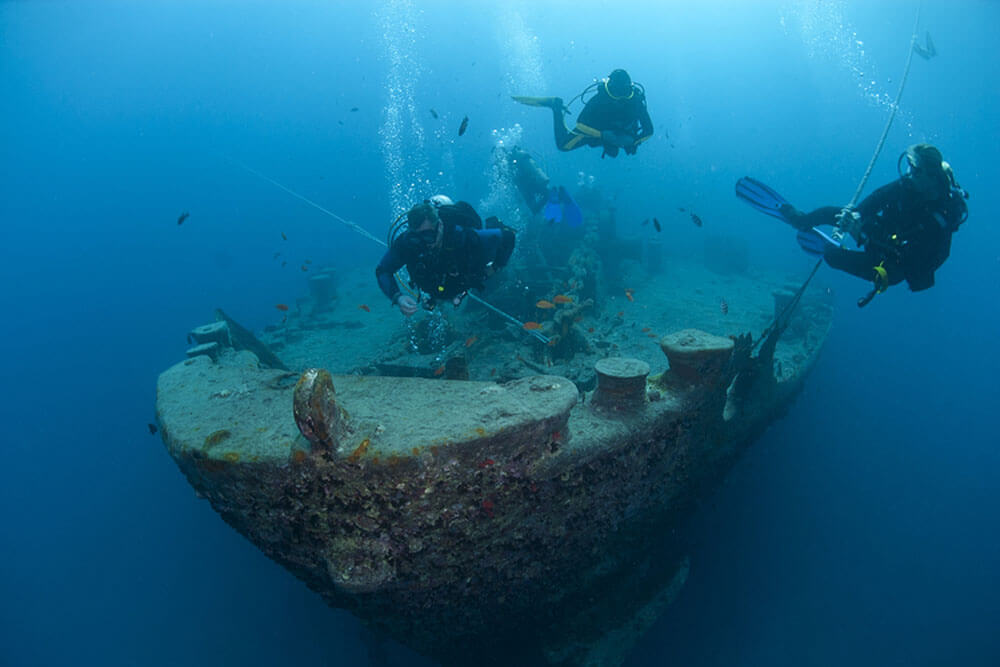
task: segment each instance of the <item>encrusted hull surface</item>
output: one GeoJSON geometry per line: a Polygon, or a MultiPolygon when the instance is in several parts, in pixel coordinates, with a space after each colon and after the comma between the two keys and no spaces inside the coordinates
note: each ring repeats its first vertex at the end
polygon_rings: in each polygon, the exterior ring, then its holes
{"type": "MultiPolygon", "coordinates": [[[[307,387],[296,373],[260,368],[253,353],[229,351],[215,360],[199,355],[163,372],[158,383],[158,414],[169,451],[191,483],[232,526],[335,606],[347,609],[371,625],[444,664],[619,665],[635,641],[682,586],[689,566],[675,530],[701,496],[726,473],[739,454],[790,404],[816,358],[830,322],[828,309],[812,319],[813,335],[801,337],[794,367],[773,373],[773,345],[764,344],[762,356],[751,356],[747,341],[717,345],[715,351],[671,357],[671,370],[646,378],[644,373],[630,379],[638,394],[607,385],[585,394],[564,377],[540,375],[503,383],[313,374],[307,387]]],[[[674,339],[685,346],[699,334],[674,339]]]]}

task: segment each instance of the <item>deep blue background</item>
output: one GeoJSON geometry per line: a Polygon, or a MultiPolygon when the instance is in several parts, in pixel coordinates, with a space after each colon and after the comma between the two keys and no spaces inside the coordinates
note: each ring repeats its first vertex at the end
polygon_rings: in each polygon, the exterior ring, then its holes
{"type": "MultiPolygon", "coordinates": [[[[731,184],[747,172],[773,184],[802,207],[847,202],[867,164],[897,89],[917,2],[643,3],[624,12],[621,3],[379,3],[300,3],[8,2],[0,4],[0,246],[3,453],[0,490],[0,664],[364,665],[358,622],[322,601],[226,526],[192,491],[145,424],[152,419],[156,374],[183,357],[185,332],[221,306],[253,328],[274,319],[273,304],[305,293],[305,278],[292,261],[330,261],[368,281],[379,247],[234,166],[227,157],[249,163],[381,237],[400,200],[444,189],[475,202],[490,195],[491,130],[522,124],[522,143],[540,154],[553,178],[572,185],[583,171],[616,198],[623,227],[658,211],[673,254],[701,247],[701,232],[671,211],[693,206],[713,230],[748,239],[756,265],[804,276],[809,267],[786,230],[735,202],[731,184]],[[508,102],[509,93],[572,95],[619,65],[645,84],[657,134],[634,158],[601,161],[595,151],[556,154],[547,113],[508,102]],[[429,182],[393,191],[387,156],[429,182]],[[403,110],[399,142],[384,142],[387,108],[403,110]],[[284,271],[270,256],[277,248],[293,259],[284,271]],[[462,139],[454,132],[465,114],[471,127],[462,139]]],[[[1000,457],[996,445],[999,234],[997,230],[998,75],[996,2],[926,2],[920,28],[931,30],[941,55],[931,62],[915,59],[900,112],[870,185],[893,179],[895,158],[907,144],[925,140],[939,144],[971,195],[971,215],[932,291],[913,295],[898,287],[861,312],[852,305],[865,286],[825,269],[819,279],[834,287],[837,315],[826,349],[801,398],[749,453],[691,522],[693,570],[681,597],[640,644],[629,664],[740,665],[1000,665],[1000,595],[993,570],[1000,559],[1000,457]]]]}

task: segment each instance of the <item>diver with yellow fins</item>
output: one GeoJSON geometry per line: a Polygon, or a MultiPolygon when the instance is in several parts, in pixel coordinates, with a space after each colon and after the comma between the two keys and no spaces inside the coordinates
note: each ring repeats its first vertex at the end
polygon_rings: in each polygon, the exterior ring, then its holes
{"type": "Polygon", "coordinates": [[[911,291],[920,291],[933,287],[935,271],[948,259],[953,235],[968,216],[967,193],[958,183],[951,167],[943,158],[939,149],[928,143],[910,145],[900,156],[897,163],[898,179],[877,189],[853,209],[828,206],[806,213],[801,212],[771,188],[750,177],[741,178],[736,185],[736,196],[757,210],[786,222],[798,230],[798,242],[806,252],[821,257],[833,268],[872,281],[873,289],[857,302],[861,308],[889,287],[905,280],[911,291]],[[857,249],[845,247],[841,239],[848,234],[857,245],[857,249]]]}
{"type": "Polygon", "coordinates": [[[556,145],[560,151],[570,151],[584,146],[603,147],[602,156],[616,157],[622,148],[629,155],[634,155],[639,145],[653,135],[653,126],[646,105],[645,91],[642,85],[634,82],[624,69],[615,69],[608,77],[595,82],[571,100],[570,104],[579,97],[585,106],[578,116],[576,126],[571,130],[566,127],[564,114],[570,113],[560,97],[535,97],[513,96],[514,101],[531,106],[547,107],[552,110],[556,145]],[[593,95],[588,99],[583,99],[588,95],[593,95]]]}

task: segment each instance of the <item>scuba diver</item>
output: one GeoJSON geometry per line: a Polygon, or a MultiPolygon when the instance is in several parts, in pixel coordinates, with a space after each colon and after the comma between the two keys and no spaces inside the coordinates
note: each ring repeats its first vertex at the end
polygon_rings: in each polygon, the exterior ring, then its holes
{"type": "Polygon", "coordinates": [[[798,230],[798,241],[806,252],[823,258],[831,267],[873,282],[873,289],[857,302],[860,308],[868,304],[875,295],[905,280],[912,292],[924,290],[934,286],[934,273],[949,257],[952,236],[968,216],[968,193],[960,187],[950,166],[936,147],[923,143],[910,146],[901,154],[897,163],[898,179],[877,189],[853,209],[828,206],[806,213],[799,211],[771,188],[749,177],[741,178],[736,185],[736,196],[758,210],[788,223],[798,230]],[[840,239],[849,234],[859,249],[845,248],[840,239]],[[823,228],[831,225],[836,228],[830,234],[823,228]]]}
{"type": "Polygon", "coordinates": [[[414,206],[391,227],[389,234],[389,248],[375,270],[378,286],[406,317],[414,314],[418,308],[417,298],[401,291],[393,275],[405,265],[410,277],[410,287],[424,292],[423,306],[431,311],[439,301],[450,301],[457,309],[471,288],[483,289],[485,280],[507,265],[515,245],[515,233],[494,217],[487,218],[485,230],[483,221],[471,205],[464,201],[454,202],[446,195],[437,195],[414,206]],[[406,231],[401,231],[405,220],[406,231]]]}
{"type": "Polygon", "coordinates": [[[582,146],[603,147],[602,156],[616,157],[622,148],[629,155],[633,155],[640,144],[653,136],[653,126],[647,110],[644,87],[632,81],[628,73],[622,69],[616,69],[606,78],[592,84],[571,101],[580,98],[585,105],[573,130],[567,129],[563,115],[570,112],[564,107],[562,97],[536,97],[514,96],[514,101],[531,106],[547,107],[552,110],[556,145],[560,151],[570,151],[582,146]],[[592,93],[592,97],[584,101],[585,96],[592,93]]]}
{"type": "Polygon", "coordinates": [[[550,179],[528,152],[517,146],[510,149],[500,149],[507,164],[511,178],[521,194],[529,210],[534,214],[541,212],[545,220],[551,223],[564,221],[570,228],[580,227],[584,221],[582,211],[563,186],[549,187],[550,179]]]}

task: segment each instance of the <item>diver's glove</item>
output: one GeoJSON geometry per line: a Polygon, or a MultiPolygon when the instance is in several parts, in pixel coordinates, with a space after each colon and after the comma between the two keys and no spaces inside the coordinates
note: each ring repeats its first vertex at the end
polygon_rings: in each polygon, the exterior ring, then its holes
{"type": "Polygon", "coordinates": [[[398,294],[394,300],[393,303],[398,306],[403,315],[408,317],[414,314],[418,308],[418,304],[414,298],[408,295],[402,294],[398,294]]]}
{"type": "Polygon", "coordinates": [[[862,226],[860,213],[845,206],[835,217],[835,222],[837,229],[844,233],[848,234],[859,244],[862,240],[862,226]]]}

